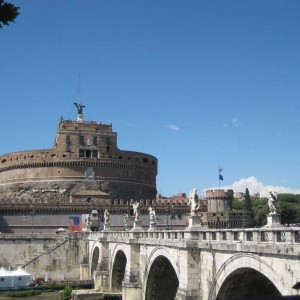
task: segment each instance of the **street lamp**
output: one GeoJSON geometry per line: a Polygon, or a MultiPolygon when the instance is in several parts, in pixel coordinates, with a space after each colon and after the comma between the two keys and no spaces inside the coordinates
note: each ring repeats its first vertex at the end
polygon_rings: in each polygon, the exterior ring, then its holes
{"type": "Polygon", "coordinates": [[[35,210],[33,206],[34,205],[31,205],[31,209],[30,213],[32,220],[32,232],[33,234],[34,224],[34,218],[35,210]]]}
{"type": "Polygon", "coordinates": [[[172,204],[171,209],[171,231],[173,229],[173,225],[174,213],[174,207],[172,204]]]}
{"type": "Polygon", "coordinates": [[[169,221],[168,223],[169,217],[170,209],[168,206],[165,211],[166,211],[167,217],[167,228],[165,229],[169,230],[169,221]]]}

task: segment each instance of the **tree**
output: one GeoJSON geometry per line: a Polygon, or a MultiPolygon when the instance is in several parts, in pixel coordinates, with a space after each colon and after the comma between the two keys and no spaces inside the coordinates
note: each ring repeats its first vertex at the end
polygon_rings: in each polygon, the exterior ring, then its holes
{"type": "Polygon", "coordinates": [[[252,213],[252,204],[248,188],[246,188],[244,202],[244,210],[252,213]]]}
{"type": "Polygon", "coordinates": [[[260,199],[252,199],[252,204],[253,218],[254,226],[260,227],[267,224],[267,215],[269,211],[268,206],[267,204],[268,200],[267,198],[262,198],[260,199]]]}
{"type": "Polygon", "coordinates": [[[14,22],[15,18],[19,15],[19,7],[17,7],[10,3],[6,2],[3,1],[5,0],[0,0],[0,29],[5,25],[9,26],[9,22],[14,22]]]}

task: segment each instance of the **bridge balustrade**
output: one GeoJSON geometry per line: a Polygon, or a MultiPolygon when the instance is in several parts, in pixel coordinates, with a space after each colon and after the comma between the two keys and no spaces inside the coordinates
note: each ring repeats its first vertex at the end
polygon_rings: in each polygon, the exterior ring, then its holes
{"type": "Polygon", "coordinates": [[[283,243],[300,243],[300,228],[285,228],[279,229],[255,228],[253,229],[205,229],[197,231],[179,230],[171,230],[163,231],[165,230],[149,231],[103,231],[95,233],[91,233],[91,236],[116,240],[132,239],[161,240],[192,240],[216,243],[216,242],[229,243],[266,243],[270,244],[283,243]]]}

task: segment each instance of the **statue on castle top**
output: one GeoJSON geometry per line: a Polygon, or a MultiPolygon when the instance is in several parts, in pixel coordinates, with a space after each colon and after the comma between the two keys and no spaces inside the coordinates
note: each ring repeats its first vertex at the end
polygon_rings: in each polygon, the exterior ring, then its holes
{"type": "Polygon", "coordinates": [[[83,113],[83,109],[85,106],[81,103],[74,103],[74,105],[75,105],[77,109],[77,113],[78,115],[82,115],[83,113]]]}
{"type": "Polygon", "coordinates": [[[190,192],[188,205],[190,205],[191,209],[191,215],[193,216],[197,215],[197,213],[200,209],[199,197],[198,197],[197,193],[197,189],[195,188],[191,191],[190,192]]]}
{"type": "Polygon", "coordinates": [[[150,222],[155,222],[156,216],[155,211],[156,210],[151,207],[149,207],[148,212],[149,210],[149,214],[150,222]]]}
{"type": "Polygon", "coordinates": [[[106,209],[104,212],[104,223],[105,225],[109,224],[109,211],[106,209]]]}
{"type": "Polygon", "coordinates": [[[140,211],[139,204],[140,203],[136,201],[132,204],[134,213],[135,221],[139,221],[140,211]]]}
{"type": "Polygon", "coordinates": [[[277,210],[275,206],[275,204],[277,200],[277,194],[275,191],[274,194],[271,190],[270,195],[268,199],[268,203],[270,214],[277,214],[277,210]]]}

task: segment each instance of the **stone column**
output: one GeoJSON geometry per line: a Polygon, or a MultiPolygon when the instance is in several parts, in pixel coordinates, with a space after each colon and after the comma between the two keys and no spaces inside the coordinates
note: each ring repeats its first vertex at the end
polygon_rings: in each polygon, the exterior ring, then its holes
{"type": "Polygon", "coordinates": [[[156,230],[156,222],[150,222],[150,225],[148,231],[152,231],[156,230]]]}
{"type": "Polygon", "coordinates": [[[99,258],[96,271],[95,270],[93,276],[95,288],[96,290],[105,291],[109,291],[109,245],[106,239],[104,238],[99,238],[99,243],[100,241],[99,248],[99,258]]]}
{"type": "Polygon", "coordinates": [[[80,263],[80,280],[87,280],[91,279],[89,277],[89,264],[84,262],[80,263]]]}
{"type": "Polygon", "coordinates": [[[271,213],[267,215],[267,225],[265,225],[265,227],[270,228],[284,227],[283,226],[281,223],[281,218],[280,214],[272,213],[271,213]]]}
{"type": "Polygon", "coordinates": [[[192,231],[193,231],[197,230],[202,229],[201,222],[201,216],[197,215],[192,215],[188,217],[188,220],[189,224],[187,228],[187,230],[192,231]]]}
{"type": "Polygon", "coordinates": [[[191,267],[191,262],[195,266],[200,263],[199,259],[200,259],[199,251],[196,247],[197,243],[192,244],[191,242],[190,248],[185,249],[181,249],[180,253],[179,268],[180,270],[179,287],[178,287],[175,299],[178,300],[206,299],[201,297],[203,293],[199,289],[199,284],[201,275],[196,267],[191,267]]]}
{"type": "Polygon", "coordinates": [[[138,300],[142,299],[142,286],[140,278],[140,246],[137,244],[128,245],[129,247],[128,251],[126,268],[124,278],[122,285],[123,300],[138,300]]]}
{"type": "Polygon", "coordinates": [[[135,220],[133,223],[133,229],[130,231],[142,231],[142,222],[139,220],[135,220]]]}

